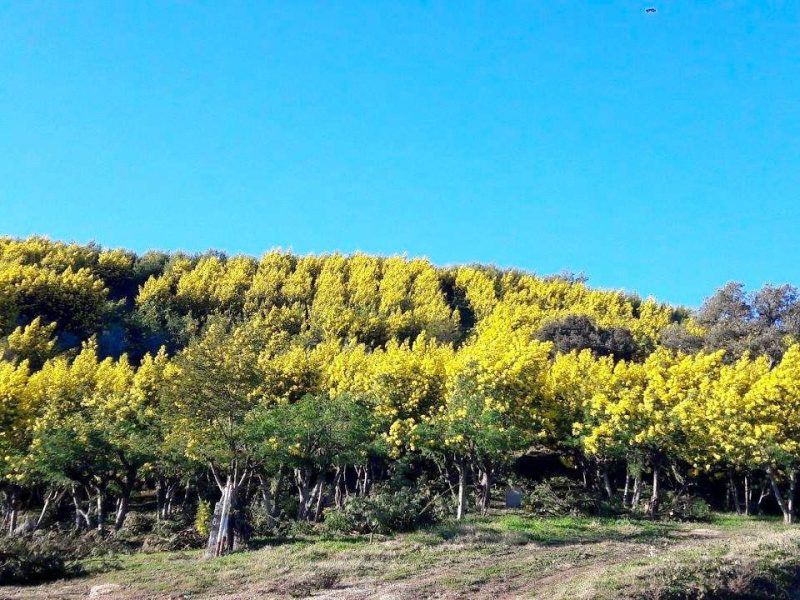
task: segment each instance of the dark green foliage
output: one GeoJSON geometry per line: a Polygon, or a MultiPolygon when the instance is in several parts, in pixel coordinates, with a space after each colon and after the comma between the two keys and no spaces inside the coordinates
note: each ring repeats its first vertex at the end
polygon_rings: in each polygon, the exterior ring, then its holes
{"type": "Polygon", "coordinates": [[[559,476],[547,479],[536,485],[524,498],[523,505],[525,509],[539,516],[552,516],[607,515],[611,513],[611,508],[599,495],[597,491],[585,488],[577,482],[566,477],[559,476]]]}
{"type": "Polygon", "coordinates": [[[193,524],[180,520],[160,520],[153,528],[150,534],[145,537],[142,544],[142,550],[146,552],[161,551],[175,551],[199,548],[204,545],[205,539],[196,530],[193,524]]]}
{"type": "Polygon", "coordinates": [[[52,543],[51,537],[19,537],[21,538],[0,537],[0,585],[37,583],[65,577],[79,573],[78,566],[65,558],[62,548],[52,543]]]}
{"type": "Polygon", "coordinates": [[[673,491],[668,491],[664,496],[661,502],[659,515],[670,520],[687,521],[709,521],[712,517],[711,507],[704,499],[687,494],[679,494],[673,491]]]}
{"type": "Polygon", "coordinates": [[[566,353],[576,350],[590,349],[598,356],[613,356],[618,360],[630,360],[637,355],[637,346],[629,330],[621,327],[606,328],[598,327],[589,316],[579,315],[569,315],[563,318],[550,321],[544,324],[536,335],[539,340],[553,342],[555,352],[566,353]]]}
{"type": "Polygon", "coordinates": [[[393,492],[382,491],[367,497],[351,498],[341,510],[332,509],[325,511],[325,527],[328,531],[337,533],[386,534],[412,530],[422,525],[432,523],[436,517],[425,497],[407,489],[393,492]]]}
{"type": "Polygon", "coordinates": [[[120,532],[126,534],[133,536],[143,535],[152,532],[156,524],[156,520],[155,515],[149,513],[137,512],[130,512],[127,516],[124,524],[120,532]]]}
{"type": "Polygon", "coordinates": [[[747,352],[755,354],[765,354],[775,361],[780,359],[785,348],[785,340],[787,336],[797,339],[800,335],[800,303],[797,289],[790,285],[774,286],[767,284],[757,291],[748,293],[740,282],[730,282],[706,299],[697,315],[697,322],[706,328],[705,344],[708,349],[724,349],[730,359],[735,359],[747,352]]]}

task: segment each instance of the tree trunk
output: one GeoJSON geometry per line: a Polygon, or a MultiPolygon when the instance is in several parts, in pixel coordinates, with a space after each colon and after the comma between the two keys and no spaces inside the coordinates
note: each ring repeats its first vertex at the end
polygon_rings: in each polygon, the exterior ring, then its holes
{"type": "Polygon", "coordinates": [[[630,487],[630,482],[631,478],[629,473],[626,471],[625,483],[623,492],[622,503],[623,508],[628,508],[628,503],[630,487]]]}
{"type": "Polygon", "coordinates": [[[371,482],[371,464],[368,463],[364,469],[363,494],[365,496],[369,495],[369,491],[371,482]]]}
{"type": "Polygon", "coordinates": [[[236,543],[236,534],[234,525],[235,519],[233,513],[237,496],[238,488],[234,479],[229,475],[224,486],[221,499],[216,503],[210,528],[208,541],[205,556],[209,558],[218,557],[228,553],[235,549],[236,543]]]}
{"type": "Polygon", "coordinates": [[[193,478],[191,477],[187,477],[183,495],[181,502],[181,512],[185,514],[187,506],[191,491],[193,478]]]}
{"type": "Polygon", "coordinates": [[[270,527],[273,525],[273,496],[269,480],[263,476],[258,476],[259,484],[259,490],[261,494],[262,503],[264,508],[264,512],[267,517],[270,527]]]}
{"type": "Polygon", "coordinates": [[[13,486],[9,494],[9,514],[8,521],[9,525],[8,532],[11,537],[16,533],[19,509],[19,491],[16,486],[13,486]]]}
{"type": "Polygon", "coordinates": [[[741,508],[737,485],[735,479],[734,475],[733,470],[729,469],[728,473],[729,477],[729,482],[731,493],[731,498],[734,510],[737,515],[741,515],[741,508]]]}
{"type": "Polygon", "coordinates": [[[344,467],[336,467],[333,485],[334,493],[334,504],[338,510],[344,507],[344,492],[343,488],[344,476],[344,467]]]}
{"type": "Polygon", "coordinates": [[[306,469],[295,468],[294,472],[296,485],[298,490],[298,495],[299,503],[297,520],[307,520],[315,516],[315,512],[312,511],[317,495],[320,491],[319,488],[322,482],[321,478],[311,487],[311,473],[306,469]]]}
{"type": "Polygon", "coordinates": [[[458,476],[459,478],[458,489],[457,520],[462,520],[466,512],[467,494],[467,466],[463,460],[457,463],[458,476]]]}
{"type": "Polygon", "coordinates": [[[123,490],[123,494],[119,499],[118,505],[115,517],[114,530],[119,531],[124,524],[129,508],[129,504],[130,492],[123,490]]]}
{"type": "Polygon", "coordinates": [[[605,462],[600,465],[601,474],[604,490],[608,500],[613,500],[613,486],[612,486],[609,474],[608,466],[605,462]]]}
{"type": "Polygon", "coordinates": [[[314,522],[318,522],[321,517],[323,505],[323,498],[325,487],[324,480],[321,476],[317,483],[316,488],[316,506],[314,512],[314,522]]]}
{"type": "Polygon", "coordinates": [[[71,493],[75,512],[74,517],[75,526],[77,530],[86,529],[91,529],[91,498],[87,491],[86,496],[86,510],[81,509],[81,501],[79,497],[78,491],[75,486],[72,486],[71,493]]]}
{"type": "Polygon", "coordinates": [[[173,508],[175,503],[176,493],[180,484],[180,480],[178,479],[169,482],[166,488],[164,496],[163,514],[163,518],[167,519],[171,517],[173,513],[173,508]]]}
{"type": "Polygon", "coordinates": [[[769,478],[768,478],[762,482],[762,488],[760,492],[758,502],[757,500],[756,504],[757,515],[763,515],[763,501],[770,496],[771,490],[769,483],[769,478]]]}
{"type": "Polygon", "coordinates": [[[642,485],[641,478],[641,473],[637,473],[635,476],[634,483],[633,496],[631,504],[631,508],[637,509],[639,505],[641,498],[642,485]]]}
{"type": "Polygon", "coordinates": [[[794,500],[796,481],[796,474],[794,470],[789,471],[787,475],[789,482],[789,493],[788,498],[784,498],[779,486],[773,469],[770,466],[767,471],[774,495],[783,515],[784,524],[789,525],[794,522],[794,500]]]}
{"type": "Polygon", "coordinates": [[[164,479],[161,477],[159,477],[156,486],[156,517],[157,521],[162,520],[164,501],[164,479]]]}
{"type": "Polygon", "coordinates": [[[37,520],[33,526],[34,531],[39,529],[46,524],[54,507],[59,504],[65,493],[65,490],[51,489],[46,493],[41,511],[37,520]]]}
{"type": "Polygon", "coordinates": [[[750,486],[750,479],[748,474],[744,474],[744,510],[745,516],[751,516],[752,492],[750,486]]]}
{"type": "Polygon", "coordinates": [[[481,512],[484,516],[487,514],[490,507],[491,497],[491,489],[493,481],[491,470],[491,466],[480,471],[480,497],[479,497],[481,512]]]}
{"type": "Polygon", "coordinates": [[[115,518],[114,527],[115,531],[119,531],[122,527],[129,511],[130,497],[136,484],[137,472],[136,468],[129,468],[121,485],[121,495],[118,502],[115,518]]]}
{"type": "Polygon", "coordinates": [[[659,481],[660,469],[657,465],[653,467],[652,492],[650,502],[647,511],[648,515],[652,517],[657,514],[659,498],[659,481]]]}
{"type": "Polygon", "coordinates": [[[104,489],[98,486],[96,489],[97,497],[96,495],[97,519],[97,531],[103,536],[105,532],[105,498],[104,489]]]}

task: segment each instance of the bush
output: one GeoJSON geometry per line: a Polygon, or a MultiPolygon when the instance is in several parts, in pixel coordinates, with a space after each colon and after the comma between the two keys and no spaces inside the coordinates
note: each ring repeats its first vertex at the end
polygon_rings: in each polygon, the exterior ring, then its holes
{"type": "Polygon", "coordinates": [[[665,494],[660,506],[659,515],[672,520],[685,521],[709,521],[712,516],[712,511],[708,503],[702,498],[686,494],[677,494],[670,491],[665,494]]]}
{"type": "Polygon", "coordinates": [[[212,517],[211,506],[209,502],[205,501],[199,501],[195,515],[194,524],[195,531],[202,537],[208,537],[209,533],[209,528],[212,517]]]}
{"type": "Polygon", "coordinates": [[[288,537],[297,537],[313,535],[316,531],[314,525],[307,521],[290,521],[283,524],[284,525],[283,529],[288,537]]]}
{"type": "Polygon", "coordinates": [[[119,531],[134,536],[142,535],[151,532],[156,522],[155,515],[141,512],[130,512],[126,517],[122,529],[119,531]]]}
{"type": "Polygon", "coordinates": [[[51,536],[13,538],[5,537],[0,538],[0,585],[42,582],[79,574],[81,571],[77,563],[67,560],[61,548],[51,543],[51,536]]]}
{"type": "Polygon", "coordinates": [[[437,516],[426,498],[409,490],[400,490],[395,492],[381,491],[367,497],[350,498],[342,509],[329,509],[325,511],[325,530],[336,533],[384,534],[412,530],[422,525],[434,522],[437,516]]]}
{"type": "Polygon", "coordinates": [[[593,515],[606,515],[612,512],[610,505],[595,493],[566,477],[561,476],[547,479],[538,484],[525,496],[523,504],[525,509],[537,515],[544,516],[570,516],[593,515]]]}
{"type": "Polygon", "coordinates": [[[142,552],[174,551],[194,549],[203,547],[205,540],[193,527],[188,527],[172,533],[152,534],[145,537],[142,547],[142,552]]]}
{"type": "Polygon", "coordinates": [[[256,496],[247,508],[247,519],[249,524],[252,528],[254,535],[261,536],[265,536],[272,535],[281,530],[281,523],[270,512],[269,508],[260,497],[256,496]]]}

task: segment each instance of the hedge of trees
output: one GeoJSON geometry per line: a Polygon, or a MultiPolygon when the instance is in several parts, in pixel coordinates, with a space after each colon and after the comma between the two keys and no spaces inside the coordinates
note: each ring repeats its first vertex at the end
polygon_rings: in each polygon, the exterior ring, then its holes
{"type": "Polygon", "coordinates": [[[621,506],[656,516],[663,487],[720,478],[730,481],[737,510],[750,511],[756,495],[773,494],[787,524],[793,522],[796,474],[800,461],[800,309],[795,288],[768,286],[750,294],[733,282],[712,295],[697,313],[619,292],[593,289],[573,274],[547,277],[477,265],[439,268],[422,259],[352,255],[298,256],[274,250],[257,259],[212,252],[197,256],[151,252],[144,254],[34,239],[0,238],[0,468],[6,530],[10,535],[48,526],[55,514],[70,510],[76,528],[117,529],[123,527],[133,494],[154,493],[161,516],[207,481],[216,489],[207,553],[216,556],[237,547],[249,534],[242,507],[256,494],[271,508],[288,478],[296,493],[297,520],[320,520],[327,506],[341,507],[402,471],[407,487],[425,479],[453,497],[457,519],[471,509],[487,511],[495,483],[518,457],[533,448],[546,448],[621,506]],[[39,516],[20,523],[18,514],[35,507],[39,516]]]}

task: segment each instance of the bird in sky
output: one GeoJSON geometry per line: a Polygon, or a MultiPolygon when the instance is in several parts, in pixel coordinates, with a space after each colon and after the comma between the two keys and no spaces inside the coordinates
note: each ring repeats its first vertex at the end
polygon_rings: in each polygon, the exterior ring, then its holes
{"type": "Polygon", "coordinates": [[[656,8],[653,7],[649,7],[645,9],[645,12],[648,13],[652,14],[657,12],[656,8]]]}

